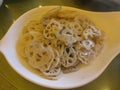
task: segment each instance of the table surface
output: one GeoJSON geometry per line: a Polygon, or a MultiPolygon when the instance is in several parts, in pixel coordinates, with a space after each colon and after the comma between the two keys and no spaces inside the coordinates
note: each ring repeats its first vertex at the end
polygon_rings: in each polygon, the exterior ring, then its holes
{"type": "MultiPolygon", "coordinates": [[[[4,0],[4,2],[0,8],[0,39],[4,36],[7,31],[12,23],[21,15],[27,11],[31,9],[43,5],[41,6],[52,5],[62,5],[76,7],[82,9],[94,11],[98,11],[97,12],[101,11],[105,12],[106,11],[120,11],[120,1],[118,0],[97,0],[90,0],[88,3],[88,0],[4,0]]],[[[53,90],[34,84],[33,83],[26,80],[15,72],[10,66],[7,62],[4,56],[0,52],[0,90],[53,90]]],[[[119,55],[117,56],[116,56],[107,68],[99,77],[90,83],[84,86],[78,88],[72,89],[70,90],[120,90],[120,55],[119,55]]]]}

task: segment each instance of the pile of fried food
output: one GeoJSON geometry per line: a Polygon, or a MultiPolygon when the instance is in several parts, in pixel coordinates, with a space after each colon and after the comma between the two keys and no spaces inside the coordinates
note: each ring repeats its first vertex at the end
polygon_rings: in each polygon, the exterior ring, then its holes
{"type": "Polygon", "coordinates": [[[59,78],[57,77],[61,75],[61,71],[63,73],[67,73],[77,71],[80,69],[81,64],[88,64],[92,59],[98,55],[101,50],[103,46],[104,36],[103,32],[96,27],[88,18],[82,15],[76,11],[62,9],[62,7],[56,7],[48,12],[43,16],[41,20],[34,20],[29,22],[24,28],[20,37],[18,47],[19,45],[18,51],[23,58],[34,68],[40,71],[43,75],[49,79],[57,79],[59,78]]]}

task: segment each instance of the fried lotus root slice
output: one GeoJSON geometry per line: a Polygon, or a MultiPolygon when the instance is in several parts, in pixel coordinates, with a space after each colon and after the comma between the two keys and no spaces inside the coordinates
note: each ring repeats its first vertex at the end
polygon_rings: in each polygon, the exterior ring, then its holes
{"type": "Polygon", "coordinates": [[[83,29],[79,22],[75,22],[75,21],[71,23],[71,26],[74,32],[73,35],[76,39],[78,41],[82,40],[82,35],[83,29]]]}
{"type": "Polygon", "coordinates": [[[45,72],[45,71],[53,69],[59,65],[60,61],[59,57],[58,59],[59,55],[57,51],[58,50],[55,50],[52,48],[54,55],[53,53],[54,56],[49,62],[40,67],[39,68],[40,71],[45,72]]]}
{"type": "Polygon", "coordinates": [[[85,39],[87,39],[96,37],[100,37],[101,35],[101,31],[96,28],[95,26],[91,25],[90,25],[84,30],[83,35],[85,39]]]}
{"type": "Polygon", "coordinates": [[[54,57],[54,58],[51,64],[50,69],[52,69],[56,67],[60,64],[60,59],[59,52],[55,49],[53,47],[54,57]]]}
{"type": "Polygon", "coordinates": [[[22,32],[23,36],[22,35],[21,40],[23,40],[25,42],[29,42],[35,39],[37,39],[43,36],[41,35],[43,34],[39,33],[39,31],[34,30],[30,30],[28,31],[24,31],[22,32]]]}
{"type": "Polygon", "coordinates": [[[61,26],[64,28],[60,31],[60,36],[61,34],[60,40],[62,41],[67,45],[71,45],[77,41],[78,39],[80,41],[82,38],[81,39],[82,35],[81,35],[83,30],[81,26],[78,22],[72,21],[63,20],[59,20],[61,24],[65,24],[61,26]]]}
{"type": "Polygon", "coordinates": [[[25,34],[23,33],[28,33],[30,31],[34,31],[41,32],[44,28],[44,27],[40,22],[39,20],[32,20],[34,21],[30,21],[25,27],[25,28],[22,33],[25,34]]]}
{"type": "Polygon", "coordinates": [[[74,64],[73,66],[67,67],[61,67],[61,68],[63,72],[64,73],[68,73],[72,72],[77,71],[80,69],[81,63],[78,59],[74,64]]]}
{"type": "Polygon", "coordinates": [[[45,38],[50,39],[55,39],[58,35],[59,37],[59,33],[62,28],[60,24],[57,20],[53,19],[51,19],[49,23],[48,23],[46,27],[43,31],[43,34],[45,38]]]}
{"type": "Polygon", "coordinates": [[[63,28],[64,27],[60,32],[60,35],[62,35],[58,38],[66,44],[66,45],[70,45],[76,42],[76,39],[73,34],[74,34],[74,28],[71,27],[71,24],[73,24],[69,22],[65,24],[64,24],[63,28]]]}
{"type": "Polygon", "coordinates": [[[58,58],[54,58],[51,64],[50,69],[52,69],[59,65],[60,61],[60,59],[58,58]]]}
{"type": "Polygon", "coordinates": [[[50,70],[51,67],[53,62],[53,59],[52,59],[50,60],[49,61],[49,62],[44,64],[44,65],[38,67],[37,69],[41,71],[42,72],[46,72],[44,71],[50,70]]]}
{"type": "Polygon", "coordinates": [[[67,20],[60,18],[62,19],[58,19],[58,20],[63,28],[61,29],[65,29],[66,28],[66,24],[69,23],[67,20]]]}
{"type": "Polygon", "coordinates": [[[76,42],[75,36],[74,38],[72,35],[61,35],[63,36],[59,37],[59,40],[63,42],[65,42],[63,43],[67,46],[69,46],[76,42]]]}
{"type": "Polygon", "coordinates": [[[61,9],[61,6],[57,6],[59,7],[56,7],[49,11],[42,17],[41,22],[42,24],[46,26],[49,22],[51,19],[52,18],[56,17],[58,13],[61,9]]]}
{"type": "Polygon", "coordinates": [[[89,40],[83,40],[82,43],[83,47],[88,50],[90,50],[95,47],[95,45],[93,41],[88,39],[89,40]]]}
{"type": "Polygon", "coordinates": [[[32,47],[33,46],[30,47],[28,51],[29,51],[28,59],[28,63],[35,68],[38,68],[46,64],[51,62],[51,60],[55,57],[53,56],[54,54],[51,49],[50,47],[44,48],[40,43],[39,46],[36,45],[32,47]]]}
{"type": "MultiPolygon", "coordinates": [[[[51,60],[47,63],[39,68],[41,71],[46,71],[54,68],[58,66],[60,62],[60,57],[59,59],[60,55],[59,57],[59,52],[55,49],[51,47],[52,53],[51,51],[52,56],[51,60]]],[[[48,45],[47,47],[49,47],[48,45]]]]}
{"type": "Polygon", "coordinates": [[[43,35],[40,33],[36,31],[30,31],[27,33],[23,35],[25,36],[21,37],[27,42],[30,42],[36,40],[34,39],[38,40],[36,39],[41,39],[43,35]]]}
{"type": "Polygon", "coordinates": [[[66,47],[68,48],[65,48],[63,55],[61,58],[61,62],[62,66],[66,67],[70,67],[71,66],[76,62],[77,58],[76,59],[76,54],[75,50],[71,47],[66,47]]]}
{"type": "Polygon", "coordinates": [[[54,43],[54,48],[58,51],[60,58],[62,56],[64,51],[65,45],[61,40],[55,40],[54,43]]]}
{"type": "Polygon", "coordinates": [[[80,60],[82,63],[87,64],[89,63],[92,58],[93,60],[94,54],[93,56],[94,51],[92,50],[88,50],[84,49],[82,50],[82,49],[77,52],[77,56],[78,60],[80,60]]]}
{"type": "Polygon", "coordinates": [[[73,44],[73,48],[74,48],[76,52],[80,50],[83,46],[81,42],[82,41],[77,41],[77,42],[73,44]]]}
{"type": "Polygon", "coordinates": [[[58,74],[59,76],[61,72],[61,69],[59,65],[54,68],[43,72],[43,73],[47,78],[52,79],[57,79],[58,78],[58,74]]]}
{"type": "Polygon", "coordinates": [[[78,15],[80,16],[76,16],[74,20],[74,21],[78,22],[81,26],[84,31],[91,23],[92,25],[92,23],[89,19],[88,17],[87,19],[87,17],[83,15],[78,15]]]}

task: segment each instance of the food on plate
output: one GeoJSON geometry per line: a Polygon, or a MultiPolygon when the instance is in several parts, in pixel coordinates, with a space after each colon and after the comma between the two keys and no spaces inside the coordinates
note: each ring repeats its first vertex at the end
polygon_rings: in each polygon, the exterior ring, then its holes
{"type": "Polygon", "coordinates": [[[58,77],[62,72],[64,73],[68,73],[76,71],[80,69],[81,64],[87,64],[95,57],[99,54],[104,45],[104,32],[99,29],[96,26],[90,19],[84,16],[79,14],[77,11],[67,10],[63,10],[62,7],[57,7],[48,12],[39,20],[32,20],[28,23],[24,27],[17,43],[17,51],[18,55],[24,59],[31,66],[35,69],[39,70],[41,73],[49,79],[58,79],[58,77]]]}

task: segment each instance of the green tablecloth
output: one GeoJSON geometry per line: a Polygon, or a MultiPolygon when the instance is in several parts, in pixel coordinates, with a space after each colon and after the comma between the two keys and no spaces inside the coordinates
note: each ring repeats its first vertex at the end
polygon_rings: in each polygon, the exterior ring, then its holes
{"type": "MultiPolygon", "coordinates": [[[[104,3],[98,2],[97,2],[94,0],[87,2],[87,0],[4,0],[4,2],[2,6],[0,8],[0,38],[2,38],[7,31],[10,26],[14,21],[15,20],[22,14],[27,11],[35,7],[37,7],[41,5],[43,6],[48,5],[64,5],[71,6],[83,9],[91,10],[104,11],[116,10],[120,10],[120,3],[117,3],[111,4],[109,1],[106,5],[106,1],[102,2],[104,3]],[[97,6],[98,4],[98,7],[94,7],[97,6]],[[103,6],[100,6],[101,5],[103,6]]],[[[26,80],[15,72],[10,66],[7,62],[3,55],[0,52],[0,90],[53,90],[40,86],[34,84],[29,81],[26,80]]],[[[71,90],[120,90],[120,55],[118,55],[111,63],[108,67],[103,73],[102,75],[95,80],[88,84],[82,87],[77,88],[71,90]]]]}

